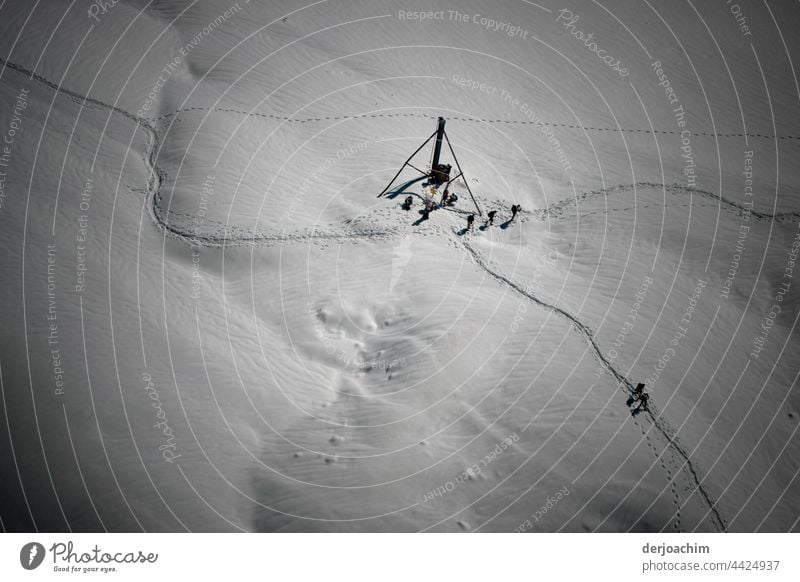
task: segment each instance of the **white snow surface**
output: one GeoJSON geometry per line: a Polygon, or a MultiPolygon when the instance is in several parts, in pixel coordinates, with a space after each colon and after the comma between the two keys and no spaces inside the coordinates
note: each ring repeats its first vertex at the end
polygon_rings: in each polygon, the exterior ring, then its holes
{"type": "MultiPolygon", "coordinates": [[[[0,7],[4,136],[21,89],[30,91],[6,166],[0,221],[5,302],[2,307],[3,527],[86,531],[797,531],[800,512],[798,413],[800,270],[791,271],[792,243],[800,239],[798,41],[790,25],[797,6],[745,4],[751,36],[744,34],[725,3],[572,2],[464,1],[448,4],[353,0],[311,2],[121,1],[94,22],[79,5],[16,0],[0,7]],[[433,132],[438,115],[447,118],[447,132],[482,211],[499,210],[495,226],[463,232],[472,205],[463,180],[453,183],[459,204],[418,223],[422,183],[377,198],[404,159],[433,132]],[[572,23],[628,69],[623,78],[564,27],[564,7],[580,18],[572,23]],[[633,416],[626,403],[633,385],[649,380],[650,412],[633,416]],[[482,26],[481,16],[521,27],[516,37],[482,26]],[[408,21],[402,11],[443,11],[440,20],[408,21]],[[672,104],[654,69],[658,60],[678,100],[672,104]],[[744,189],[747,152],[752,152],[752,194],[744,189]],[[737,264],[728,295],[723,293],[733,260],[737,264]],[[411,212],[399,207],[409,193],[416,198],[411,212]],[[507,223],[514,203],[524,208],[516,221],[507,223]],[[683,172],[692,161],[696,182],[683,172]]],[[[414,163],[423,168],[431,152],[426,148],[414,163]]],[[[416,177],[408,168],[397,186],[416,177]]]]}

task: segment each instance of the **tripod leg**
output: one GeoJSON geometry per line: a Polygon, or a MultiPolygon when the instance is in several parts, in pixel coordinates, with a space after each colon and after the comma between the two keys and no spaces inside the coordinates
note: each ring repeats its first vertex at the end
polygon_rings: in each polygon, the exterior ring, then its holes
{"type": "Polygon", "coordinates": [[[377,196],[378,198],[384,195],[389,189],[402,172],[403,170],[420,150],[436,136],[438,132],[439,131],[435,132],[421,145],[411,155],[404,163],[383,191],[377,196]]]}
{"type": "Polygon", "coordinates": [[[448,181],[445,186],[445,189],[449,189],[450,185],[460,177],[463,176],[463,173],[460,173],[448,181]]]}
{"type": "MultiPolygon", "coordinates": [[[[447,143],[452,156],[460,173],[459,175],[463,177],[463,171],[459,163],[449,139],[445,131],[444,136],[447,143]]],[[[464,176],[464,182],[472,200],[478,212],[478,215],[482,217],[483,216],[482,212],[473,195],[469,186],[466,178],[464,176]]]]}

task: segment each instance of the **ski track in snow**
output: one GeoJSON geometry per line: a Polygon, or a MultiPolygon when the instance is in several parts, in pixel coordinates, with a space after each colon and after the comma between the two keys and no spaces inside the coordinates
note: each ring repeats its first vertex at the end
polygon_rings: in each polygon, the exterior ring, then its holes
{"type": "MultiPolygon", "coordinates": [[[[382,118],[413,117],[436,120],[439,116],[422,113],[378,113],[336,116],[325,116],[314,118],[299,118],[226,108],[200,107],[187,107],[163,115],[149,118],[153,121],[161,121],[184,113],[195,112],[219,112],[258,117],[292,123],[304,123],[326,121],[351,120],[369,118],[382,118]]],[[[681,131],[641,129],[594,127],[572,124],[525,120],[501,119],[485,119],[473,117],[464,117],[452,116],[447,119],[474,123],[530,125],[576,129],[587,131],[680,135],[681,131]]],[[[777,136],[765,134],[747,133],[732,133],[692,132],[692,136],[717,137],[721,138],[744,137],[750,137],[767,139],[800,140],[800,136],[777,136]]]]}
{"type": "MultiPolygon", "coordinates": [[[[365,239],[376,241],[393,239],[410,233],[426,235],[441,234],[455,238],[477,266],[497,281],[535,304],[567,321],[571,328],[582,336],[595,358],[615,379],[620,390],[627,396],[633,395],[633,384],[610,363],[599,347],[590,328],[568,312],[537,297],[489,265],[482,255],[469,244],[468,237],[459,236],[454,230],[437,226],[378,228],[372,227],[356,228],[347,226],[353,221],[347,221],[346,227],[307,228],[292,232],[268,232],[216,223],[217,232],[201,232],[180,223],[182,217],[189,219],[187,215],[163,209],[160,188],[166,175],[154,159],[161,143],[156,123],[185,112],[210,111],[268,118],[293,123],[302,123],[378,117],[415,117],[437,119],[433,115],[417,113],[375,114],[350,115],[301,119],[276,115],[220,108],[190,107],[149,119],[139,117],[120,108],[69,90],[20,65],[0,58],[3,68],[0,79],[6,68],[16,71],[69,98],[82,107],[100,108],[121,115],[145,130],[147,137],[144,161],[150,173],[146,192],[149,212],[154,225],[166,234],[194,246],[221,247],[229,246],[293,244],[317,240],[343,242],[365,239]]],[[[715,528],[719,531],[726,531],[726,525],[714,501],[702,484],[702,480],[686,449],[678,440],[674,429],[660,413],[655,403],[651,402],[643,415],[656,431],[656,438],[663,438],[664,446],[661,454],[650,439],[651,429],[646,429],[638,419],[634,419],[667,476],[676,507],[674,528],[680,530],[680,500],[675,486],[677,475],[684,471],[694,488],[685,490],[690,494],[699,493],[707,506],[715,528]],[[670,460],[665,463],[664,456],[668,451],[670,460]]],[[[536,220],[565,219],[567,210],[576,209],[581,201],[647,188],[662,189],[665,193],[697,195],[717,203],[705,205],[692,203],[692,207],[703,206],[719,208],[742,215],[747,212],[756,220],[800,222],[800,211],[769,214],[745,208],[715,193],[676,184],[639,183],[586,192],[574,198],[565,199],[535,211],[523,211],[522,222],[527,222],[526,214],[536,220]]],[[[545,125],[595,131],[676,134],[676,131],[586,127],[559,123],[454,117],[465,122],[545,125]]],[[[800,139],[800,136],[775,136],[747,133],[709,133],[697,132],[692,135],[719,137],[755,137],[769,139],[800,139]]],[[[638,205],[585,213],[583,216],[648,207],[654,205],[638,205]]],[[[485,203],[497,202],[478,197],[485,203]]],[[[687,207],[691,204],[674,204],[687,207]]]]}
{"type": "MultiPolygon", "coordinates": [[[[461,244],[479,267],[503,285],[507,286],[540,307],[547,310],[568,321],[571,328],[581,334],[595,357],[600,363],[617,380],[617,385],[626,396],[634,396],[634,385],[609,362],[594,339],[594,334],[588,326],[565,310],[553,304],[548,303],[525,289],[501,273],[491,268],[480,254],[464,239],[461,244]]],[[[671,452],[671,465],[678,468],[676,473],[684,470],[688,472],[690,480],[694,483],[695,491],[699,492],[709,509],[714,524],[718,531],[726,531],[726,526],[713,500],[703,486],[700,478],[686,450],[678,441],[675,431],[661,415],[654,402],[645,409],[645,414],[659,434],[665,439],[667,451],[671,452]]],[[[675,487],[675,478],[664,463],[663,456],[649,440],[649,430],[643,428],[635,416],[632,421],[639,427],[666,474],[672,491],[676,508],[676,530],[680,527],[679,497],[675,487]]]]}

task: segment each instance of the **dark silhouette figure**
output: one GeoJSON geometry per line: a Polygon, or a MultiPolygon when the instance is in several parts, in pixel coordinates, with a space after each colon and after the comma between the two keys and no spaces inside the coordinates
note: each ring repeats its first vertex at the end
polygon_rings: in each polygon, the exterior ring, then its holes
{"type": "Polygon", "coordinates": [[[448,189],[445,189],[444,194],[443,192],[441,204],[443,207],[447,205],[450,196],[449,191],[448,189]]]}
{"type": "Polygon", "coordinates": [[[648,409],[649,394],[643,392],[638,399],[638,406],[632,410],[632,415],[635,416],[644,410],[645,413],[648,409]]]}
{"type": "Polygon", "coordinates": [[[496,210],[491,210],[487,215],[488,219],[486,223],[488,225],[493,225],[493,223],[495,216],[497,212],[496,210]]]}
{"type": "Polygon", "coordinates": [[[474,214],[470,214],[467,218],[467,228],[468,230],[472,230],[473,225],[475,218],[474,214]]]}
{"type": "Polygon", "coordinates": [[[636,387],[633,390],[632,396],[627,400],[627,405],[630,406],[635,402],[639,401],[644,393],[645,385],[644,383],[638,383],[636,387]]]}
{"type": "Polygon", "coordinates": [[[513,221],[515,218],[517,214],[521,209],[521,206],[517,204],[513,204],[515,205],[512,205],[511,210],[512,215],[510,220],[513,221]]]}
{"type": "Polygon", "coordinates": [[[403,205],[401,207],[402,209],[407,211],[410,210],[413,204],[413,197],[411,196],[407,196],[404,201],[403,205]]]}
{"type": "Polygon", "coordinates": [[[638,383],[636,387],[633,389],[632,396],[628,399],[627,404],[629,407],[636,403],[636,407],[631,409],[632,415],[635,416],[641,412],[646,412],[648,409],[649,394],[645,392],[645,383],[638,383]]]}

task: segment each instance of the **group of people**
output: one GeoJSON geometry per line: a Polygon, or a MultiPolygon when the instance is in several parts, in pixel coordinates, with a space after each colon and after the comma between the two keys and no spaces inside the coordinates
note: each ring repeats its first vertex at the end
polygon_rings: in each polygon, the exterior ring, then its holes
{"type": "Polygon", "coordinates": [[[450,194],[449,190],[445,189],[442,198],[442,206],[453,206],[458,199],[457,193],[450,194]]]}
{"type": "MultiPolygon", "coordinates": [[[[494,225],[494,220],[497,214],[497,210],[492,210],[487,213],[487,219],[484,224],[484,228],[494,225]]],[[[511,206],[511,217],[508,222],[510,222],[514,220],[521,209],[521,207],[518,203],[511,206]]],[[[470,214],[467,218],[467,229],[472,230],[474,224],[475,218],[475,214],[470,214]]]]}
{"type": "MultiPolygon", "coordinates": [[[[437,207],[449,207],[454,205],[458,199],[457,194],[448,192],[450,191],[445,189],[441,202],[437,207]]],[[[424,202],[424,206],[420,213],[422,216],[420,220],[427,220],[430,214],[437,206],[433,199],[427,198],[424,202]]],[[[493,225],[498,211],[494,210],[487,213],[487,219],[484,224],[484,228],[493,225]]],[[[405,199],[401,207],[404,210],[409,211],[413,205],[413,196],[408,195],[405,199]]],[[[521,206],[518,204],[511,205],[511,217],[508,222],[513,221],[521,210],[521,206]]],[[[467,218],[467,229],[472,230],[475,219],[475,214],[469,214],[467,218]]]]}
{"type": "MultiPolygon", "coordinates": [[[[438,207],[448,207],[452,206],[457,202],[458,198],[457,194],[448,192],[450,191],[445,188],[441,202],[437,207],[437,205],[432,198],[426,198],[424,202],[424,206],[420,213],[422,216],[421,220],[428,220],[430,213],[438,207]]],[[[410,210],[413,204],[413,196],[407,196],[404,201],[402,208],[407,211],[410,210]]],[[[431,190],[435,193],[435,189],[431,190]]]]}

